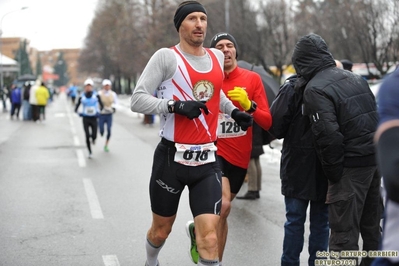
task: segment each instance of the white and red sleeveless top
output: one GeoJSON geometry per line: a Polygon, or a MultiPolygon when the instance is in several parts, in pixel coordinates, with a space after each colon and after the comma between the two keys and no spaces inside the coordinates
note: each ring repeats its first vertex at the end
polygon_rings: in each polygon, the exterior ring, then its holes
{"type": "Polygon", "coordinates": [[[171,99],[183,101],[204,101],[209,111],[208,116],[204,113],[197,118],[191,120],[184,116],[177,114],[164,114],[160,121],[161,127],[160,136],[174,142],[188,144],[200,144],[214,142],[217,138],[218,116],[220,104],[220,93],[223,81],[223,68],[216,56],[210,49],[205,49],[211,60],[211,66],[209,71],[199,71],[193,68],[192,66],[176,47],[172,47],[176,57],[177,63],[176,71],[172,78],[161,83],[157,93],[158,98],[171,99]]]}

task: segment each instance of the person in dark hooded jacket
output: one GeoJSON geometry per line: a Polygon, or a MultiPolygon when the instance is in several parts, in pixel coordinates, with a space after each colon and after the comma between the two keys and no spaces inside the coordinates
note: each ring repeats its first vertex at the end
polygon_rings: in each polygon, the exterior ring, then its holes
{"type": "Polygon", "coordinates": [[[291,75],[281,87],[277,95],[270,108],[273,120],[270,133],[279,139],[284,139],[280,166],[281,190],[284,197],[286,212],[286,221],[284,225],[284,230],[283,253],[281,259],[281,266],[287,266],[300,265],[300,254],[303,250],[304,242],[305,224],[308,206],[310,210],[309,215],[309,226],[310,232],[308,244],[309,257],[308,261],[309,265],[315,265],[317,251],[326,251],[328,247],[329,230],[328,221],[328,208],[325,202],[327,190],[327,179],[323,172],[321,164],[317,156],[312,138],[312,134],[309,119],[302,115],[303,91],[305,87],[295,87],[297,79],[297,75],[291,75]]]}
{"type": "MultiPolygon", "coordinates": [[[[329,51],[326,43],[319,35],[311,34],[302,37],[296,44],[291,58],[297,74],[301,76],[296,86],[306,86],[304,92],[304,114],[308,116],[310,120],[312,133],[315,143],[316,149],[324,171],[329,181],[326,202],[329,206],[329,221],[331,232],[329,242],[329,251],[359,250],[358,242],[360,233],[363,240],[363,250],[377,250],[380,237],[380,186],[381,178],[377,169],[373,139],[378,120],[375,98],[366,81],[360,76],[336,67],[333,56],[329,51]]],[[[362,265],[371,265],[372,258],[362,258],[362,265]]]]}

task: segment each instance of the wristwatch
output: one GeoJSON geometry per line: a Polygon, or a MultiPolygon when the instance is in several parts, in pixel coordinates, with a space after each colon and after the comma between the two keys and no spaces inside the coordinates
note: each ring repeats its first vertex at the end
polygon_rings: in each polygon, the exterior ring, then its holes
{"type": "Polygon", "coordinates": [[[247,110],[248,113],[252,113],[257,109],[257,105],[255,101],[251,101],[251,106],[249,110],[247,110]]]}
{"type": "Polygon", "coordinates": [[[175,112],[174,111],[175,101],[173,100],[169,100],[167,103],[168,112],[171,113],[175,112]]]}

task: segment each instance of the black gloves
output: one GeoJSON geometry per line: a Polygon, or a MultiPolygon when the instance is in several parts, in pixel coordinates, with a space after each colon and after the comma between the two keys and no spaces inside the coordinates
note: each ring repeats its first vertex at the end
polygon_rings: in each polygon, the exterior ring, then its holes
{"type": "Polygon", "coordinates": [[[245,131],[249,128],[248,127],[252,126],[253,118],[252,116],[244,112],[239,111],[239,109],[234,109],[232,112],[231,116],[235,121],[241,128],[241,129],[245,131]]]}
{"type": "MultiPolygon", "coordinates": [[[[205,114],[209,114],[208,108],[203,102],[197,101],[176,101],[174,105],[174,113],[178,114],[183,115],[190,119],[197,118],[202,114],[201,109],[204,109],[205,114]]],[[[253,119],[252,116],[244,112],[239,111],[239,109],[234,109],[231,116],[235,121],[241,128],[242,130],[246,131],[252,124],[253,119]]]]}
{"type": "Polygon", "coordinates": [[[174,107],[174,113],[180,114],[185,116],[190,119],[197,118],[202,114],[201,109],[203,109],[206,115],[207,114],[209,113],[208,109],[205,104],[199,101],[176,101],[174,107]]]}

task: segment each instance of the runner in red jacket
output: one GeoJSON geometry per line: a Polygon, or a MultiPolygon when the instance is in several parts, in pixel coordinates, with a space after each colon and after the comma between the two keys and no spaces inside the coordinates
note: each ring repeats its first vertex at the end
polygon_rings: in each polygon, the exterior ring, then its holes
{"type": "MultiPolygon", "coordinates": [[[[222,265],[222,261],[224,249],[226,242],[228,229],[227,220],[231,207],[231,202],[239,191],[245,178],[250,159],[252,147],[252,127],[244,132],[230,116],[223,113],[219,113],[219,120],[217,150],[218,159],[223,173],[222,184],[222,205],[218,230],[218,241],[219,265],[222,265]]],[[[224,79],[222,87],[223,91],[233,103],[237,107],[242,111],[249,113],[253,116],[255,122],[265,130],[267,130],[271,127],[272,119],[269,109],[267,98],[261,78],[257,73],[238,67],[237,58],[237,44],[235,38],[228,33],[218,33],[212,39],[211,44],[211,48],[216,48],[224,53],[224,79]]],[[[193,240],[194,232],[194,227],[192,222],[188,222],[186,229],[192,241],[191,254],[195,263],[195,255],[193,251],[195,244],[193,240]]],[[[259,192],[254,197],[259,197],[259,192]]]]}

